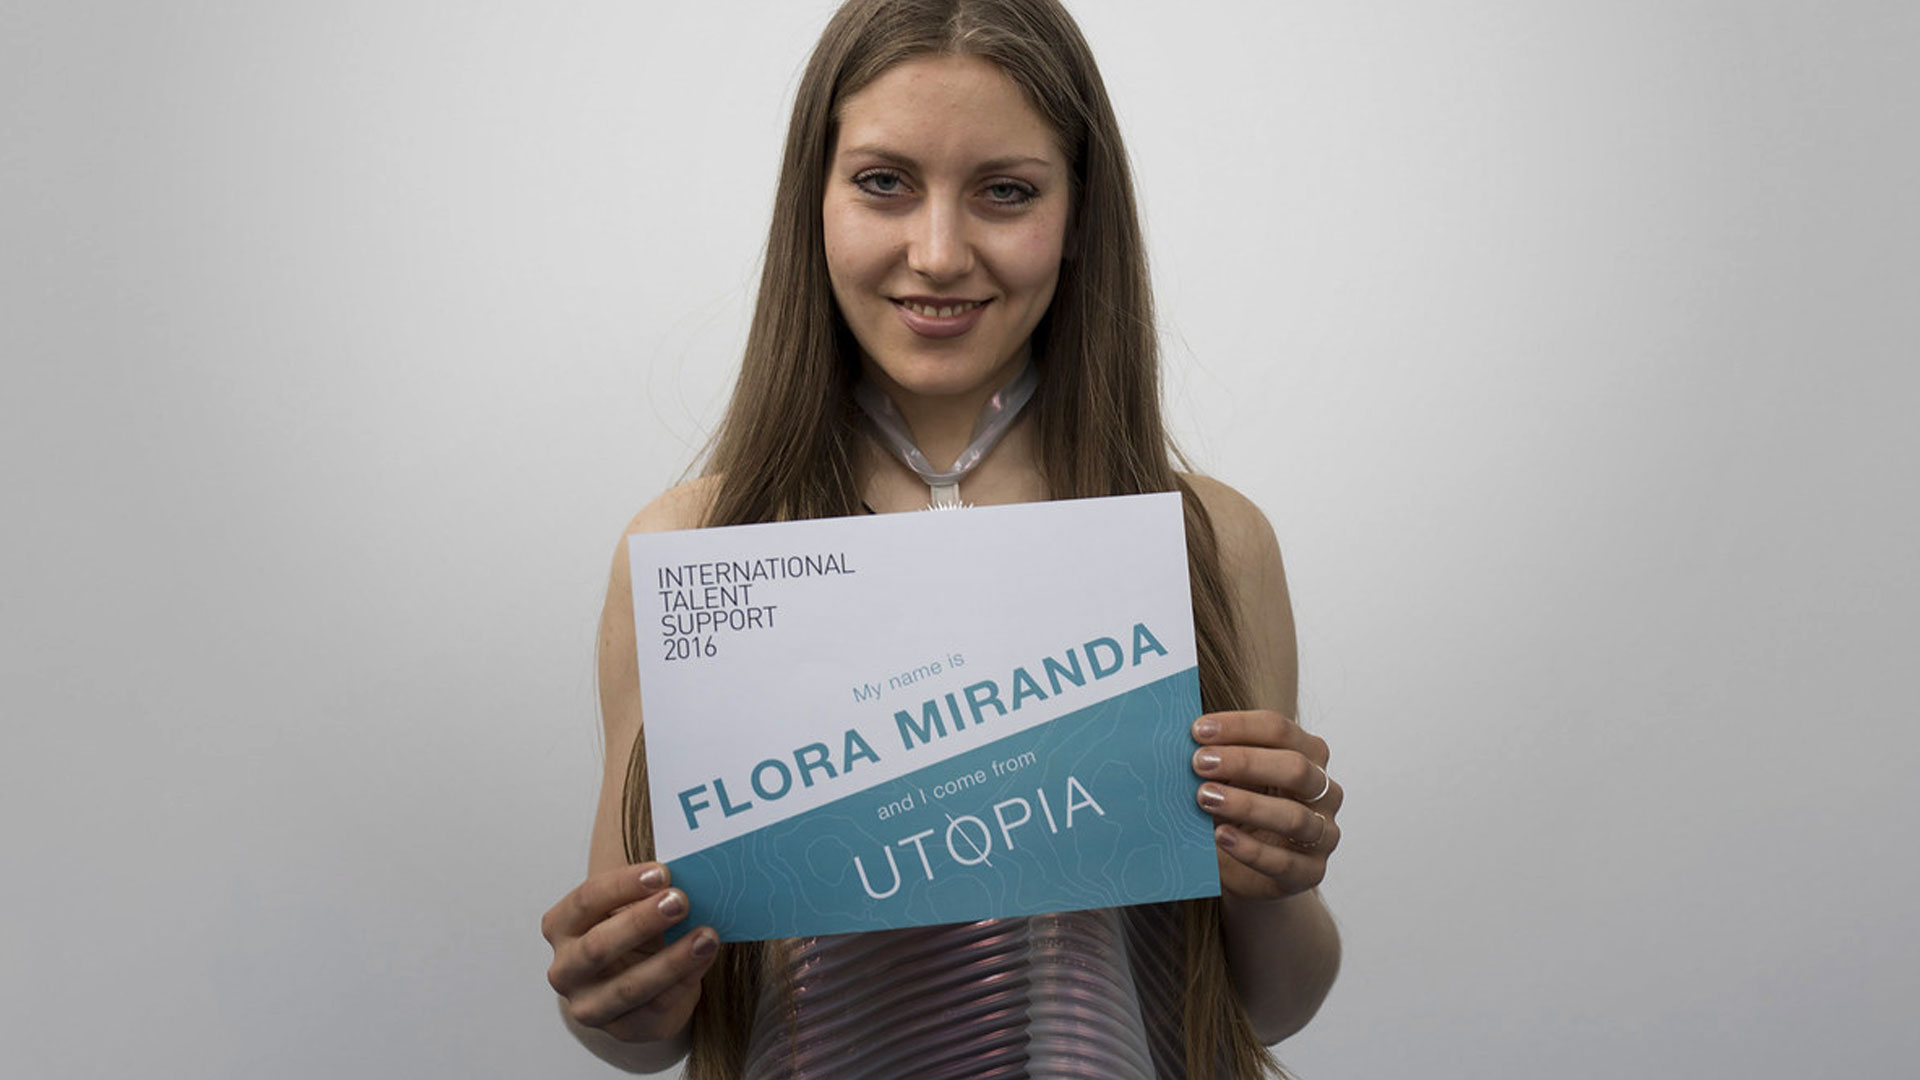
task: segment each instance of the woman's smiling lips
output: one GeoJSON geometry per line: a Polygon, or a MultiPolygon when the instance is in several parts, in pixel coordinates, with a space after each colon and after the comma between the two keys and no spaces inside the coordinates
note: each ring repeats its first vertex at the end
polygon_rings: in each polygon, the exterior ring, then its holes
{"type": "Polygon", "coordinates": [[[964,334],[977,324],[990,301],[920,296],[891,298],[896,310],[907,327],[918,335],[931,338],[949,338],[964,334]]]}

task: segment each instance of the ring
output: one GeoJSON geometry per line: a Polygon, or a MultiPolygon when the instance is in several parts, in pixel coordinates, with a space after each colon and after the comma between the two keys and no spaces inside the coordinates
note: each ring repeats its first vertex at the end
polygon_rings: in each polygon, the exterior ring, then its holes
{"type": "Polygon", "coordinates": [[[1319,793],[1304,801],[1308,804],[1316,803],[1327,795],[1331,788],[1331,778],[1324,768],[1317,765],[1315,767],[1322,772],[1323,778],[1323,786],[1319,793]]]}

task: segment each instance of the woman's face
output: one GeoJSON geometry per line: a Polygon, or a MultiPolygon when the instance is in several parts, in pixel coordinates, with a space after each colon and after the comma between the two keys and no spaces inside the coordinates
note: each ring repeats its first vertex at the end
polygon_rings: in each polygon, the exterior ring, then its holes
{"type": "Polygon", "coordinates": [[[915,59],[896,66],[843,102],[823,202],[826,259],[836,303],[862,349],[863,365],[898,402],[948,400],[971,408],[1010,379],[1027,356],[1029,338],[1055,293],[1070,213],[1069,172],[1054,131],[996,65],[976,57],[944,56],[915,59]]]}

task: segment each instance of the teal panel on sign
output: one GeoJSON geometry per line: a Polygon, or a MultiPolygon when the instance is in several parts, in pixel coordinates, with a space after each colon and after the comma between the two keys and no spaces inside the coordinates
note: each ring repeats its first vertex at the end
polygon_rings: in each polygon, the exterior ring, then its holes
{"type": "Polygon", "coordinates": [[[1190,724],[1200,713],[1197,670],[1189,669],[672,862],[673,883],[687,892],[693,910],[679,928],[713,925],[724,940],[750,940],[916,926],[1218,895],[1219,886],[1211,820],[1196,804],[1190,724]]]}

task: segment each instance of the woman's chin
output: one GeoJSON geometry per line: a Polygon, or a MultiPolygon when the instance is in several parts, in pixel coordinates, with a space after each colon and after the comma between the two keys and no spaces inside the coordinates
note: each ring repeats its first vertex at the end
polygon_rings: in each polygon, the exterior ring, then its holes
{"type": "Polygon", "coordinates": [[[959,405],[998,389],[1018,372],[1020,365],[1017,360],[990,366],[981,362],[958,363],[950,361],[868,362],[870,372],[877,371],[881,385],[896,399],[906,397],[929,402],[950,401],[959,405]]]}

